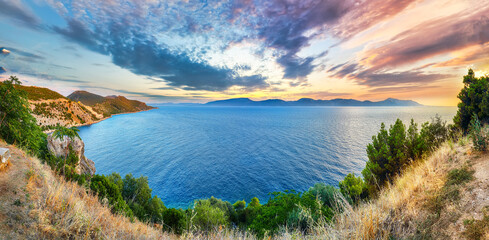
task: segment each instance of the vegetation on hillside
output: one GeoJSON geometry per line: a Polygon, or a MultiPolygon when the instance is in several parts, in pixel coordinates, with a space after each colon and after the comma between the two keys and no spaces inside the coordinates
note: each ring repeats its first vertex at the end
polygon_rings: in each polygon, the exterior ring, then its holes
{"type": "Polygon", "coordinates": [[[65,99],[67,98],[57,92],[54,91],[47,88],[38,87],[34,86],[28,86],[18,85],[15,87],[26,92],[27,94],[27,98],[30,100],[36,101],[40,100],[61,99],[65,99]]]}
{"type": "Polygon", "coordinates": [[[0,85],[0,137],[10,144],[17,144],[33,154],[39,153],[44,148],[46,136],[36,124],[36,119],[31,114],[29,107],[29,103],[27,99],[27,93],[19,88],[21,83],[16,76],[12,76],[1,84],[0,85]]]}
{"type": "Polygon", "coordinates": [[[79,101],[88,106],[90,106],[97,112],[101,114],[105,117],[108,117],[114,114],[133,112],[152,109],[153,108],[148,106],[144,103],[136,100],[130,100],[122,96],[114,96],[102,97],[102,96],[84,91],[75,91],[67,97],[74,101],[79,101]]]}

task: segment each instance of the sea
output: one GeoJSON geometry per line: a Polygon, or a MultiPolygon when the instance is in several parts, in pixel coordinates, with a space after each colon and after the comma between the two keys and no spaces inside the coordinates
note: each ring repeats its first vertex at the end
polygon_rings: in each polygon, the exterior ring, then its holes
{"type": "Polygon", "coordinates": [[[233,203],[238,200],[249,202],[251,198],[258,197],[261,203],[266,202],[274,191],[294,190],[300,192],[305,191],[317,183],[336,185],[349,173],[361,174],[367,160],[366,147],[380,128],[382,122],[389,126],[399,117],[407,126],[412,118],[418,123],[429,121],[437,114],[450,124],[457,111],[456,107],[237,107],[175,106],[155,105],[158,109],[142,112],[118,115],[92,125],[80,127],[80,135],[85,143],[85,155],[94,162],[98,174],[110,174],[115,171],[122,175],[131,174],[136,177],[146,176],[153,194],[161,198],[167,207],[184,208],[192,207],[195,200],[213,196],[233,203]]]}

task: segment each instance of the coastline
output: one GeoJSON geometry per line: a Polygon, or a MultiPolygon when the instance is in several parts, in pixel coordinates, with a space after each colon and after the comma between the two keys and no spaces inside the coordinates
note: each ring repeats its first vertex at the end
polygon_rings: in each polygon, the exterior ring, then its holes
{"type": "Polygon", "coordinates": [[[138,111],[128,112],[113,114],[108,117],[103,118],[98,120],[91,123],[86,123],[82,124],[74,125],[76,127],[87,126],[98,123],[102,121],[106,120],[113,117],[114,116],[128,114],[143,112],[152,110],[157,109],[159,108],[157,107],[152,107],[151,105],[151,109],[147,109],[138,111]]]}
{"type": "MultiPolygon", "coordinates": [[[[135,113],[148,111],[156,109],[158,109],[158,107],[149,106],[152,108],[138,111],[128,112],[113,114],[109,116],[98,120],[90,123],[78,124],[70,126],[73,127],[78,127],[87,126],[98,123],[113,117],[113,116],[126,114],[130,114],[135,113]]],[[[53,129],[49,129],[51,130],[42,131],[45,133],[50,133],[54,131],[53,129]]]]}

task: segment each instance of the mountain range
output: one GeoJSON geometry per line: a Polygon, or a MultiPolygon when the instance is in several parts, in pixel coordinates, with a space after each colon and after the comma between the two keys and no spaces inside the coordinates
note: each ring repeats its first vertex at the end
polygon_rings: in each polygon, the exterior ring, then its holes
{"type": "Polygon", "coordinates": [[[424,106],[412,100],[402,100],[391,98],[386,99],[382,101],[363,101],[352,99],[343,99],[321,100],[317,100],[309,98],[302,98],[296,101],[287,101],[279,99],[271,99],[259,101],[255,101],[248,98],[236,98],[232,99],[228,99],[209,102],[205,105],[216,106],[424,106]]]}

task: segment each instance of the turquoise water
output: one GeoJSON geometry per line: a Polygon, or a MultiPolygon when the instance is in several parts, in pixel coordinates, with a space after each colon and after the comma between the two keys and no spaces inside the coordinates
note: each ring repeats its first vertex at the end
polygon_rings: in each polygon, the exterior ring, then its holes
{"type": "Polygon", "coordinates": [[[194,199],[214,196],[232,202],[243,199],[247,201],[256,196],[263,202],[267,201],[269,192],[293,189],[302,192],[318,182],[336,185],[347,174],[351,172],[359,174],[364,167],[367,159],[365,148],[372,136],[377,133],[381,123],[392,124],[398,117],[407,124],[412,117],[417,122],[427,121],[437,113],[450,123],[456,111],[454,107],[197,107],[158,106],[159,109],[138,113],[119,115],[90,126],[81,127],[80,135],[85,142],[86,156],[94,161],[98,174],[109,174],[116,171],[124,175],[131,172],[134,176],[148,176],[150,186],[168,207],[187,207],[192,205],[194,199]]]}

